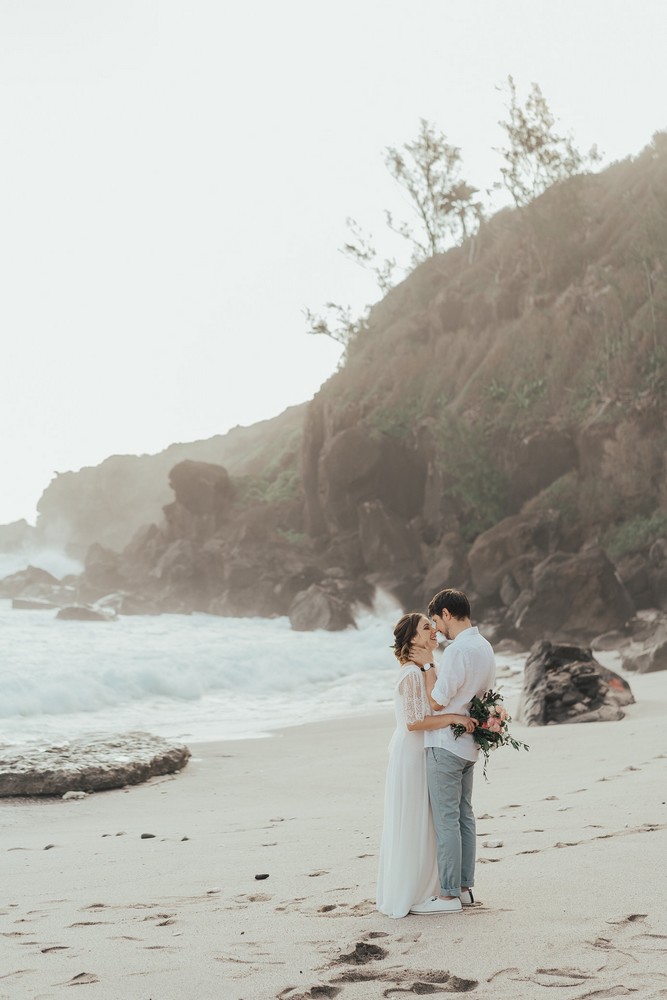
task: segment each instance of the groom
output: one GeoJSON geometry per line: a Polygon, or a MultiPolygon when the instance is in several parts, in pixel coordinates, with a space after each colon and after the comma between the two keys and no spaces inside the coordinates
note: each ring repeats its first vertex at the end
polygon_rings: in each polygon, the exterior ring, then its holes
{"type": "MultiPolygon", "coordinates": [[[[414,914],[457,912],[474,902],[473,894],[476,843],[475,819],[472,807],[473,770],[480,751],[471,733],[455,738],[451,727],[425,731],[427,778],[437,845],[440,894],[417,904],[411,910],[414,914]]],[[[470,603],[464,593],[447,588],[435,595],[429,604],[428,613],[438,629],[450,642],[444,652],[435,683],[431,685],[432,674],[425,677],[432,709],[467,715],[472,698],[494,688],[496,667],[492,646],[470,622],[470,603]]]]}

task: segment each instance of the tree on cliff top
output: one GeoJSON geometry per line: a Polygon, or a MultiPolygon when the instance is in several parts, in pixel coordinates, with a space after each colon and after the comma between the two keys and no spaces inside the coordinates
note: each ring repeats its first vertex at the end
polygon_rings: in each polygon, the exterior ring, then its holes
{"type": "MultiPolygon", "coordinates": [[[[460,149],[447,141],[447,136],[422,117],[417,138],[398,147],[385,147],[385,166],[407,196],[413,216],[412,222],[395,220],[392,211],[384,210],[388,228],[407,242],[411,250],[408,272],[430,257],[464,241],[475,233],[484,215],[482,203],[475,198],[479,191],[460,176],[462,161],[460,149]]],[[[507,135],[507,147],[496,150],[503,158],[500,181],[494,188],[506,187],[518,208],[524,208],[549,187],[599,162],[601,158],[595,145],[588,154],[580,153],[570,136],[556,132],[556,121],[538,84],[534,82],[524,104],[520,104],[514,79],[509,75],[506,86],[509,92],[508,120],[499,122],[507,135]]],[[[372,273],[383,295],[392,288],[397,263],[394,258],[380,259],[372,236],[365,234],[354,219],[347,218],[351,238],[341,249],[342,253],[372,273]]],[[[327,302],[324,315],[305,309],[310,333],[325,335],[347,347],[366,326],[369,310],[367,305],[358,321],[353,319],[351,307],[327,302]]],[[[528,244],[531,259],[536,256],[532,233],[528,244]]],[[[541,271],[545,267],[537,255],[541,271]]]]}
{"type": "MultiPolygon", "coordinates": [[[[462,162],[460,149],[450,144],[445,135],[425,119],[420,119],[420,128],[416,139],[398,148],[388,146],[385,151],[385,164],[391,175],[408,195],[414,218],[413,222],[397,221],[389,210],[385,210],[386,225],[410,245],[410,270],[435,254],[443,252],[451,245],[460,243],[475,231],[482,217],[482,204],[474,198],[478,191],[459,176],[462,162]]],[[[342,253],[373,274],[382,293],[386,294],[394,284],[393,274],[398,262],[393,258],[380,260],[370,235],[365,234],[354,219],[348,218],[346,222],[352,238],[340,249],[342,253]]],[[[310,333],[326,335],[347,347],[365,325],[368,307],[359,321],[352,320],[350,307],[330,302],[325,305],[326,315],[318,314],[309,309],[304,310],[310,333]]]]}
{"type": "MultiPolygon", "coordinates": [[[[410,270],[431,256],[445,251],[449,246],[459,244],[476,230],[482,217],[482,203],[474,198],[479,191],[460,177],[462,159],[460,148],[451,145],[444,134],[425,119],[420,119],[419,133],[414,141],[403,144],[400,148],[390,147],[385,148],[385,164],[390,174],[408,196],[414,221],[397,221],[389,210],[384,210],[387,227],[407,242],[410,248],[410,270]]],[[[371,237],[364,234],[356,221],[348,217],[347,222],[352,238],[340,251],[362,266],[372,271],[384,295],[392,286],[396,259],[388,258],[380,263],[371,237]]]]}
{"type": "Polygon", "coordinates": [[[495,187],[504,186],[510,193],[517,207],[526,206],[551,185],[580,173],[587,166],[599,163],[601,157],[595,145],[586,156],[576,148],[571,135],[560,135],[555,129],[556,121],[538,84],[534,82],[523,106],[519,101],[514,80],[510,74],[506,85],[509,93],[508,120],[498,122],[507,134],[508,146],[497,150],[505,160],[501,170],[502,182],[495,187]]]}
{"type": "Polygon", "coordinates": [[[446,250],[449,245],[460,243],[475,230],[482,216],[482,204],[474,199],[477,190],[460,177],[461,161],[461,149],[448,143],[446,136],[425,119],[421,119],[419,132],[415,141],[404,144],[400,149],[388,147],[385,152],[385,165],[396,181],[408,193],[417,225],[416,231],[408,222],[395,222],[392,213],[385,211],[387,226],[409,242],[412,251],[411,262],[413,268],[429,257],[446,250]]]}

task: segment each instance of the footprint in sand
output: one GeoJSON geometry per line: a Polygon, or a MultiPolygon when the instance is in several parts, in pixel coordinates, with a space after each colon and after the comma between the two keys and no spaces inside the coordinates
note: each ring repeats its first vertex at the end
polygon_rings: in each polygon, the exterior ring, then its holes
{"type": "MultiPolygon", "coordinates": [[[[269,894],[265,893],[256,893],[252,894],[241,894],[234,897],[234,902],[242,906],[246,905],[247,903],[266,902],[270,901],[273,897],[269,894]]],[[[226,908],[230,910],[230,907],[226,908]]]]}
{"type": "MultiPolygon", "coordinates": [[[[464,979],[443,970],[405,970],[394,968],[387,970],[380,969],[375,966],[369,970],[358,968],[348,969],[333,978],[331,983],[370,983],[381,982],[387,984],[387,988],[383,990],[382,996],[386,998],[405,993],[420,995],[448,993],[465,993],[476,989],[478,982],[472,979],[464,979]]],[[[369,957],[366,950],[369,946],[360,941],[355,947],[351,964],[359,965],[382,960],[387,954],[369,957]]],[[[346,961],[349,956],[341,956],[331,967],[346,961]]],[[[318,996],[316,992],[310,996],[318,996]]]]}
{"type": "MultiPolygon", "coordinates": [[[[314,902],[319,898],[314,896],[309,896],[287,901],[276,908],[276,912],[291,912],[295,910],[301,913],[310,914],[314,916],[340,917],[353,916],[365,916],[375,912],[375,904],[372,900],[367,899],[354,903],[350,903],[338,901],[330,903],[321,903],[321,896],[319,905],[309,906],[302,906],[301,903],[314,902]]],[[[335,894],[341,890],[331,890],[335,894]]]]}
{"type": "Polygon", "coordinates": [[[88,927],[96,926],[101,925],[110,925],[113,921],[79,921],[68,925],[69,928],[88,927]]]}
{"type": "Polygon", "coordinates": [[[648,913],[633,913],[605,922],[609,930],[587,944],[596,951],[603,951],[611,955],[598,970],[599,978],[605,975],[614,977],[611,981],[576,999],[589,1000],[633,994],[651,1000],[667,995],[664,989],[664,973],[665,963],[664,954],[667,950],[667,935],[654,933],[647,929],[637,933],[638,925],[644,925],[650,918],[648,913]],[[628,987],[616,978],[623,975],[631,979],[632,986],[628,987]]]}
{"type": "Polygon", "coordinates": [[[340,988],[327,985],[319,985],[313,987],[305,992],[300,991],[299,987],[288,987],[282,991],[277,996],[278,1000],[328,1000],[335,997],[341,992],[340,988]]]}
{"type": "Polygon", "coordinates": [[[326,904],[319,908],[317,912],[337,917],[354,916],[364,916],[375,912],[375,903],[370,900],[364,900],[353,904],[346,903],[326,904]]]}
{"type": "MultiPolygon", "coordinates": [[[[487,983],[492,983],[509,981],[515,983],[531,983],[538,987],[564,988],[578,986],[595,977],[590,973],[578,969],[564,968],[538,968],[531,974],[526,974],[516,967],[507,967],[494,973],[487,979],[487,983]]],[[[576,999],[581,1000],[581,996],[576,999]]]]}

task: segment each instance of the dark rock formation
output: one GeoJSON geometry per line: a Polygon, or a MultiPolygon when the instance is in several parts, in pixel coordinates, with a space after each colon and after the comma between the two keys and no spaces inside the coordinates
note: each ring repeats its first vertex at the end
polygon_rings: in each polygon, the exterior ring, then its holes
{"type": "Polygon", "coordinates": [[[381,498],[388,511],[407,521],[420,512],[424,498],[425,467],[414,450],[395,440],[379,434],[374,437],[356,425],[325,438],[322,452],[318,459],[317,489],[320,506],[329,531],[357,527],[359,505],[381,498]]]}
{"type": "Polygon", "coordinates": [[[56,618],[68,621],[112,621],[117,617],[115,611],[111,608],[95,608],[89,605],[76,604],[63,607],[57,613],[56,618]]]}
{"type": "Polygon", "coordinates": [[[35,529],[24,519],[22,519],[5,525],[0,525],[0,552],[14,552],[29,549],[33,542],[35,534],[35,529]]]}
{"type": "Polygon", "coordinates": [[[447,587],[463,590],[467,590],[470,573],[469,565],[466,556],[466,547],[459,535],[454,532],[449,532],[443,536],[434,551],[429,549],[425,558],[428,568],[421,587],[420,600],[416,606],[426,606],[429,600],[439,591],[447,587]]]}
{"type": "Polygon", "coordinates": [[[175,493],[175,501],[192,514],[201,515],[212,515],[214,522],[226,513],[233,494],[233,487],[227,470],[223,466],[186,460],[173,467],[169,474],[169,484],[175,493]]]}
{"type": "Polygon", "coordinates": [[[655,601],[650,579],[648,558],[640,553],[631,553],[619,559],[616,565],[616,569],[620,580],[624,586],[637,610],[643,609],[654,606],[655,601]]]}
{"type": "Polygon", "coordinates": [[[593,636],[623,625],[632,617],[635,608],[615,573],[613,566],[600,548],[591,548],[575,554],[558,552],[550,556],[534,568],[530,588],[523,591],[509,610],[509,615],[520,638],[524,641],[532,642],[546,635],[555,634],[575,640],[589,640],[593,636]]]}
{"type": "Polygon", "coordinates": [[[649,568],[648,572],[653,606],[667,612],[667,537],[659,537],[653,542],[648,552],[648,558],[649,568]]]}
{"type": "Polygon", "coordinates": [[[0,796],[59,796],[72,791],[87,792],[105,790],[141,783],[152,777],[179,771],[187,764],[190,754],[187,746],[173,743],[148,733],[134,732],[114,737],[79,739],[56,745],[32,744],[0,748],[0,796]]]}
{"type": "MultiPolygon", "coordinates": [[[[90,595],[108,594],[122,587],[122,575],[120,571],[120,559],[119,554],[97,543],[90,546],[85,558],[85,583],[90,595]]],[[[87,595],[85,591],[79,593],[82,600],[87,600],[87,595]]]]}
{"type": "Polygon", "coordinates": [[[643,623],[643,627],[635,630],[623,646],[621,654],[623,668],[629,671],[635,671],[640,674],[661,671],[667,669],[667,621],[662,614],[652,622],[643,623]]]}
{"type": "Polygon", "coordinates": [[[558,537],[558,519],[554,512],[547,511],[531,514],[521,514],[508,517],[477,537],[468,554],[468,562],[475,591],[484,598],[499,596],[503,585],[511,588],[510,593],[516,594],[532,585],[532,569],[557,549],[558,537]]]}
{"type": "Polygon", "coordinates": [[[512,455],[511,474],[508,501],[512,509],[518,510],[524,502],[533,497],[554,481],[574,468],[577,463],[577,452],[574,440],[570,434],[554,428],[539,428],[522,439],[512,455]]]}
{"type": "Polygon", "coordinates": [[[98,543],[119,553],[143,526],[160,520],[163,506],[171,501],[168,479],[169,471],[185,460],[224,466],[232,476],[260,475],[291,437],[300,437],[307,404],[289,407],[275,418],[258,422],[249,427],[235,427],[227,433],[205,440],[175,444],[155,455],[118,455],[109,457],[99,465],[56,475],[38,503],[37,542],[67,547],[79,558],[83,558],[90,545],[98,543]]]}
{"type": "Polygon", "coordinates": [[[54,608],[69,604],[77,599],[76,578],[67,577],[60,581],[43,569],[29,565],[25,570],[11,575],[0,581],[0,597],[8,597],[12,599],[12,607],[19,609],[54,608]]]}
{"type": "Polygon", "coordinates": [[[362,502],[358,509],[360,550],[367,572],[374,585],[391,592],[407,605],[412,605],[422,579],[424,566],[418,534],[397,515],[387,511],[380,500],[362,502]]]}
{"type": "Polygon", "coordinates": [[[620,557],[616,565],[619,576],[632,599],[637,609],[659,608],[667,611],[667,538],[660,537],[653,542],[648,551],[632,552],[620,557]]]}
{"type": "Polygon", "coordinates": [[[551,723],[614,721],[621,719],[625,715],[620,707],[635,702],[627,681],[597,662],[589,649],[563,644],[541,641],[532,648],[525,667],[522,695],[517,718],[526,725],[545,725],[551,723]]]}
{"type": "Polygon", "coordinates": [[[0,596],[11,598],[21,596],[30,596],[39,597],[46,596],[54,588],[58,588],[59,582],[53,575],[38,567],[28,566],[26,569],[6,577],[0,581],[0,596]]]}
{"type": "Polygon", "coordinates": [[[16,597],[12,599],[12,608],[19,610],[55,610],[59,606],[45,599],[39,598],[26,598],[16,597]]]}
{"type": "Polygon", "coordinates": [[[308,589],[297,594],[289,607],[289,617],[292,628],[297,631],[308,631],[318,629],[333,631],[341,630],[349,626],[354,626],[354,620],[349,606],[329,590],[322,586],[313,584],[308,589]]]}

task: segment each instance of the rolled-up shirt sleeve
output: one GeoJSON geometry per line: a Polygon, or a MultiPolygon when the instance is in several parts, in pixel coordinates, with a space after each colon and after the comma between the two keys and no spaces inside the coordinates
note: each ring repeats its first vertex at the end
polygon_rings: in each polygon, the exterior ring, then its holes
{"type": "Polygon", "coordinates": [[[431,693],[432,698],[445,709],[449,705],[465,681],[465,661],[461,651],[454,646],[445,650],[436,682],[431,693]]]}

